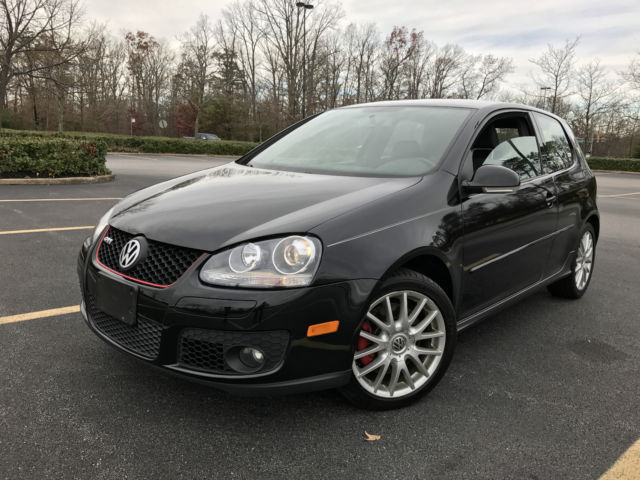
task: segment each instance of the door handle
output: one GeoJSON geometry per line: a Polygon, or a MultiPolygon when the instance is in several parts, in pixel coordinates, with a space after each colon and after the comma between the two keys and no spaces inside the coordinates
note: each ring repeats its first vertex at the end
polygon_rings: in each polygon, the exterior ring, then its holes
{"type": "Polygon", "coordinates": [[[548,194],[546,198],[546,204],[548,208],[552,207],[557,198],[557,196],[549,194],[548,194]]]}

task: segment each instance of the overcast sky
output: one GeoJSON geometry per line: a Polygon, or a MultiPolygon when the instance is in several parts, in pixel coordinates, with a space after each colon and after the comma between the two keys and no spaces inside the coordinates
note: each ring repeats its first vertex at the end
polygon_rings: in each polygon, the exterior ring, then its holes
{"type": "MultiPolygon", "coordinates": [[[[351,0],[341,2],[345,12],[344,23],[376,23],[382,33],[388,33],[394,25],[402,25],[424,31],[425,37],[439,44],[456,43],[472,53],[488,53],[512,57],[517,69],[507,81],[513,86],[523,84],[530,78],[534,68],[527,60],[539,55],[546,47],[547,43],[560,44],[579,35],[581,39],[577,52],[578,62],[587,61],[597,57],[614,72],[624,68],[636,52],[640,51],[640,0],[438,0],[351,0]]],[[[144,30],[159,38],[174,41],[177,34],[187,30],[202,12],[217,20],[220,16],[220,10],[230,2],[223,0],[138,0],[85,0],[85,18],[108,24],[113,34],[118,34],[123,30],[144,30]]]]}

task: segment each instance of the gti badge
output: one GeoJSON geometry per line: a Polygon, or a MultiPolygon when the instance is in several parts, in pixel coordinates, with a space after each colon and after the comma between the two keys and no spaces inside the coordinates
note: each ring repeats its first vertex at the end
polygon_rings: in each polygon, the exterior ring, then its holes
{"type": "Polygon", "coordinates": [[[140,242],[136,239],[132,239],[124,245],[120,253],[119,260],[119,264],[122,269],[126,269],[132,266],[137,260],[140,254],[141,248],[140,242]]]}
{"type": "Polygon", "coordinates": [[[114,240],[110,237],[106,236],[104,238],[104,242],[109,245],[111,245],[113,241],[114,240]]]}

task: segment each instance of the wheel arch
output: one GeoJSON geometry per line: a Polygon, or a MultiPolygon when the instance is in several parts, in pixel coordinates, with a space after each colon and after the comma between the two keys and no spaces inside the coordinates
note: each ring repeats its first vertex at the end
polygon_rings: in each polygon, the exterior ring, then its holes
{"type": "Polygon", "coordinates": [[[451,269],[451,262],[442,252],[436,249],[427,247],[420,248],[406,254],[396,261],[385,273],[380,279],[383,280],[401,268],[406,268],[422,274],[434,281],[447,295],[454,306],[457,295],[454,278],[451,269]]]}
{"type": "Polygon", "coordinates": [[[589,222],[592,226],[594,230],[595,234],[595,240],[597,244],[597,242],[599,237],[600,229],[600,222],[599,215],[595,213],[593,213],[585,220],[585,224],[589,222]]]}

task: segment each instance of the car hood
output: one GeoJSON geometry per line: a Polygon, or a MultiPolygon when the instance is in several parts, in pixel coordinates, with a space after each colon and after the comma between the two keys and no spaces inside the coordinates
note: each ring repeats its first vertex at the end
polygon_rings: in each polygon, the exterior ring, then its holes
{"type": "Polygon", "coordinates": [[[421,178],[383,178],[340,176],[298,173],[260,169],[237,164],[229,164],[177,178],[139,191],[122,200],[115,208],[110,224],[116,228],[135,234],[142,234],[154,240],[206,251],[211,251],[243,241],[278,234],[303,233],[328,220],[370,202],[416,184],[421,178]]]}

